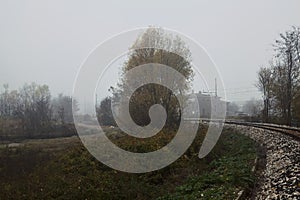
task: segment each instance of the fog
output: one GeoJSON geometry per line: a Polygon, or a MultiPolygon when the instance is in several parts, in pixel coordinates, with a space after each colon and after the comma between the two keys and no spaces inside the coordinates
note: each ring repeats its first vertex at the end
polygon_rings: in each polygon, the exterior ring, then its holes
{"type": "MultiPolygon", "coordinates": [[[[110,37],[123,31],[151,25],[169,28],[180,32],[192,38],[201,44],[207,51],[218,67],[224,80],[228,101],[243,101],[253,98],[260,98],[261,95],[254,86],[257,78],[257,72],[260,66],[267,65],[273,54],[272,44],[279,35],[293,25],[300,26],[300,2],[296,0],[287,2],[283,1],[225,1],[161,1],[155,0],[146,2],[136,1],[91,1],[87,2],[63,1],[1,1],[0,12],[0,22],[1,26],[0,37],[0,63],[1,75],[0,84],[8,83],[12,89],[16,89],[28,82],[35,82],[49,85],[53,94],[62,93],[72,95],[72,89],[76,74],[80,66],[89,54],[97,45],[110,37]]],[[[114,77],[107,81],[107,86],[113,85],[118,78],[114,77]]],[[[110,93],[102,91],[104,95],[110,93]]]]}

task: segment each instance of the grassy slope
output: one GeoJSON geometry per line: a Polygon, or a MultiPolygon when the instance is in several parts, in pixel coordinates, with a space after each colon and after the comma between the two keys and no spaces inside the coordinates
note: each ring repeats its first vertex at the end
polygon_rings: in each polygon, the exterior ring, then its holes
{"type": "MultiPolygon", "coordinates": [[[[0,148],[0,199],[157,199],[233,199],[237,196],[237,192],[252,185],[254,177],[250,170],[256,155],[254,142],[248,138],[237,133],[233,130],[224,130],[218,143],[212,152],[204,159],[200,160],[197,156],[204,133],[202,128],[196,139],[185,155],[166,168],[154,172],[143,174],[131,174],[120,172],[110,169],[93,158],[81,144],[77,138],[58,139],[46,140],[42,142],[29,142],[23,146],[15,148],[0,148]]],[[[172,138],[172,134],[163,134],[146,141],[138,141],[132,138],[126,137],[117,138],[113,141],[126,149],[138,152],[153,150],[168,142],[172,138]]]]}

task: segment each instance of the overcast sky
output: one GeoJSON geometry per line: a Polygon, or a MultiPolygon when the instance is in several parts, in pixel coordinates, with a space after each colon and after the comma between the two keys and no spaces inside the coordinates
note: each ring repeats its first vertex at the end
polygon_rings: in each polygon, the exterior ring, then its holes
{"type": "Polygon", "coordinates": [[[256,74],[260,66],[267,65],[273,54],[271,45],[281,32],[290,29],[291,25],[300,26],[300,1],[296,0],[282,1],[269,0],[233,1],[188,1],[160,0],[142,1],[138,0],[98,1],[51,0],[47,1],[35,0],[5,1],[1,0],[0,7],[0,84],[8,83],[12,89],[18,88],[26,82],[36,82],[40,84],[49,84],[51,91],[55,94],[62,92],[71,96],[73,84],[78,68],[91,51],[100,43],[113,35],[126,30],[153,25],[173,29],[183,33],[193,38],[198,42],[203,45],[219,68],[228,92],[227,94],[228,100],[246,100],[252,97],[258,98],[260,96],[254,86],[256,79],[256,74]]]}

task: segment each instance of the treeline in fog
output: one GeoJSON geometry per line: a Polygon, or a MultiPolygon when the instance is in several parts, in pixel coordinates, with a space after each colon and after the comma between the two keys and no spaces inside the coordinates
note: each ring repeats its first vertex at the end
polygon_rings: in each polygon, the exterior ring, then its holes
{"type": "Polygon", "coordinates": [[[300,126],[300,62],[300,27],[293,27],[284,33],[280,34],[278,39],[274,43],[274,58],[270,61],[270,65],[266,67],[262,67],[258,73],[258,88],[262,91],[263,95],[264,105],[262,112],[262,118],[264,122],[273,122],[291,125],[291,124],[300,126]]]}
{"type": "Polygon", "coordinates": [[[52,97],[48,85],[41,85],[34,83],[26,84],[17,90],[11,90],[8,84],[4,84],[1,90],[0,97],[0,137],[2,140],[20,138],[43,138],[73,135],[75,132],[72,123],[73,119],[72,112],[72,97],[61,94],[52,97]]]}

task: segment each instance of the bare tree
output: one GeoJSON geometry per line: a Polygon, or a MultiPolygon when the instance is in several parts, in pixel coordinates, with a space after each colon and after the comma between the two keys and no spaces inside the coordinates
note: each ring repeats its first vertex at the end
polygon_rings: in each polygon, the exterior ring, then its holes
{"type": "Polygon", "coordinates": [[[264,101],[263,118],[264,121],[268,122],[270,117],[270,111],[272,111],[274,115],[279,116],[279,122],[284,124],[291,125],[293,117],[293,115],[297,115],[297,109],[298,105],[296,100],[300,98],[299,90],[300,88],[300,56],[299,52],[300,46],[300,29],[295,27],[291,27],[293,28],[280,35],[279,39],[275,41],[274,48],[276,55],[275,62],[271,63],[271,68],[261,68],[258,74],[258,82],[256,86],[263,92],[264,101]]]}
{"type": "Polygon", "coordinates": [[[278,73],[284,78],[284,83],[280,86],[284,86],[286,89],[283,103],[284,115],[284,119],[286,124],[290,125],[292,120],[292,103],[297,91],[297,87],[299,84],[299,73],[300,61],[299,48],[300,40],[299,42],[300,36],[299,38],[300,33],[299,28],[292,27],[292,30],[287,31],[283,34],[280,34],[280,39],[276,40],[274,45],[276,53],[276,57],[281,61],[281,67],[276,68],[278,73]]]}
{"type": "Polygon", "coordinates": [[[50,103],[51,97],[48,85],[37,85],[35,82],[30,84],[26,84],[20,89],[19,94],[19,100],[18,105],[16,111],[16,116],[22,120],[24,132],[28,133],[29,136],[32,136],[32,134],[48,129],[51,125],[51,119],[52,111],[50,103]]]}
{"type": "MultiPolygon", "coordinates": [[[[61,124],[69,123],[73,122],[72,107],[72,101],[74,101],[70,96],[66,96],[62,94],[59,94],[58,96],[52,99],[51,103],[53,110],[53,116],[54,120],[59,121],[60,121],[61,124]]],[[[76,102],[74,105],[76,106],[76,102]]]]}
{"type": "Polygon", "coordinates": [[[267,68],[261,67],[258,73],[258,82],[256,85],[263,94],[263,105],[264,103],[263,112],[263,117],[262,117],[264,122],[268,122],[269,120],[270,101],[271,95],[271,86],[272,74],[271,69],[267,68]]]}

